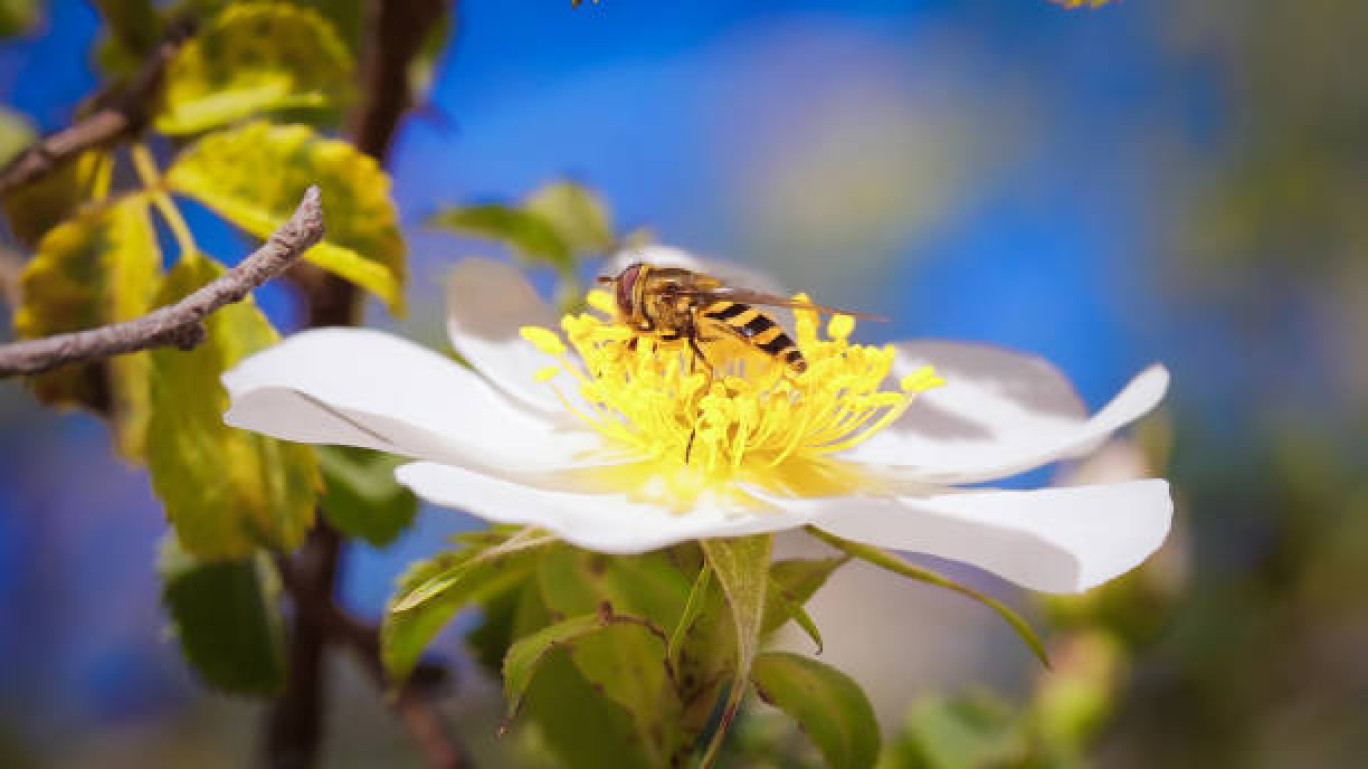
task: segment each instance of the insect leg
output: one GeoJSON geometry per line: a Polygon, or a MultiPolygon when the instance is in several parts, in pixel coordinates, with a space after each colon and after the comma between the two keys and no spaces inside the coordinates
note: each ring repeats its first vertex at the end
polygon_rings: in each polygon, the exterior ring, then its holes
{"type": "MultiPolygon", "coordinates": [[[[704,388],[704,393],[708,392],[711,388],[714,370],[699,344],[698,326],[692,319],[685,331],[689,346],[694,355],[690,362],[690,371],[692,375],[696,361],[701,360],[707,369],[707,381],[704,388]]],[[[690,463],[691,451],[697,432],[697,421],[702,415],[701,405],[687,443],[684,460],[686,465],[690,463]]]]}

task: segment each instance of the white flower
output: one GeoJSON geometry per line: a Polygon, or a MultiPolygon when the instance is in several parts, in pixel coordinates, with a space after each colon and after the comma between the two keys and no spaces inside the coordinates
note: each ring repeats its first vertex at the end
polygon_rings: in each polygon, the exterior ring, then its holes
{"type": "MultiPolygon", "coordinates": [[[[1159,546],[1168,532],[1172,505],[1163,479],[1026,491],[950,487],[1001,478],[1090,451],[1111,433],[1153,409],[1162,398],[1170,378],[1162,366],[1151,366],[1091,418],[1063,375],[1039,358],[985,346],[919,340],[877,349],[847,342],[853,323],[841,315],[828,324],[828,340],[819,337],[816,316],[798,311],[793,331],[810,365],[803,375],[762,374],[763,367],[735,368],[709,385],[701,370],[690,373],[686,355],[653,350],[648,342],[628,351],[622,327],[587,313],[563,319],[571,349],[552,331],[558,319],[516,270],[495,261],[472,259],[457,265],[450,280],[448,325],[453,344],[475,370],[397,337],[371,330],[334,328],[303,332],[245,360],[223,378],[232,400],[226,422],[285,440],[369,447],[417,459],[397,469],[398,480],[431,502],[468,511],[491,521],[539,526],[578,546],[609,553],[639,553],[688,540],[770,532],[811,525],[848,539],[967,562],[1036,590],[1079,592],[1134,568],[1159,546]]],[[[726,269],[656,247],[643,255],[648,263],[676,263],[728,277],[726,269]]],[[[735,284],[770,289],[760,276],[742,276],[735,284]]]]}

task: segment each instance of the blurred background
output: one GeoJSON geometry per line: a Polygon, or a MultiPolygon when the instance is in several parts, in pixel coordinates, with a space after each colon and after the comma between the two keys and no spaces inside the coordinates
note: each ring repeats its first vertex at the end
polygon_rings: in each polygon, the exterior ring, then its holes
{"type": "MultiPolygon", "coordinates": [[[[1368,751],[1368,158],[1368,5],[1357,0],[1129,1],[1073,12],[1039,0],[812,0],[787,2],[519,3],[461,0],[454,33],[435,66],[426,104],[402,127],[390,164],[410,246],[410,316],[398,324],[372,306],[371,322],[441,345],[440,280],[456,258],[499,250],[421,226],[440,205],[517,199],[552,178],[571,177],[603,195],[620,230],[648,227],[660,241],[757,266],[829,303],[887,314],[894,322],[860,327],[871,341],[928,336],[975,340],[1036,352],[1060,366],[1094,410],[1150,361],[1167,363],[1175,381],[1165,408],[1090,463],[1033,474],[1023,484],[1154,473],[1172,479],[1179,508],[1170,544],[1145,568],[1082,599],[1044,602],[982,574],[955,574],[1033,614],[1055,649],[1055,669],[1044,672],[991,612],[958,597],[848,567],[814,601],[830,661],[862,681],[875,704],[896,766],[984,766],[1073,763],[1113,766],[1358,766],[1368,751]]],[[[144,473],[120,464],[98,419],[44,410],[15,381],[0,382],[0,766],[239,766],[251,762],[260,706],[204,692],[166,639],[153,560],[165,525],[144,473]]],[[[98,85],[96,13],[82,0],[0,4],[0,23],[15,32],[0,45],[0,104],[43,133],[67,125],[78,102],[98,85]]],[[[330,767],[415,762],[411,749],[357,673],[338,665],[339,696],[326,753],[330,767]]],[[[399,569],[474,521],[431,508],[403,539],[383,551],[357,548],[346,555],[344,601],[362,613],[377,615],[399,569]]],[[[451,707],[473,752],[496,757],[497,690],[464,664],[451,707]]],[[[206,217],[192,222],[210,251],[232,260],[250,246],[206,217]]],[[[788,739],[759,714],[742,733],[760,752],[788,739]]],[[[287,329],[295,322],[288,293],[268,286],[260,300],[287,329]]],[[[441,646],[459,656],[459,626],[441,646]]]]}

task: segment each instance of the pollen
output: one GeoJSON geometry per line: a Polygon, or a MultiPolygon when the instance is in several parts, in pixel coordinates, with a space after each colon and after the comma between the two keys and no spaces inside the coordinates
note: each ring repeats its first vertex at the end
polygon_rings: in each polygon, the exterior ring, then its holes
{"type": "Polygon", "coordinates": [[[753,484],[789,493],[820,494],[840,491],[847,473],[836,454],[857,446],[899,418],[921,392],[943,383],[929,366],[901,377],[894,388],[888,386],[895,356],[893,347],[850,343],[856,319],[839,314],[826,323],[826,338],[819,335],[819,318],[813,310],[795,310],[795,337],[808,366],[801,374],[749,346],[718,340],[705,344],[707,362],[698,360],[687,344],[638,335],[613,319],[591,296],[589,305],[602,311],[564,316],[560,329],[579,358],[574,361],[554,331],[538,327],[523,327],[522,336],[559,362],[536,371],[536,380],[554,388],[562,387],[552,380],[557,368],[573,377],[577,399],[555,389],[565,407],[626,458],[635,478],[627,480],[639,494],[684,510],[705,492],[734,496],[740,484],[753,484]]]}

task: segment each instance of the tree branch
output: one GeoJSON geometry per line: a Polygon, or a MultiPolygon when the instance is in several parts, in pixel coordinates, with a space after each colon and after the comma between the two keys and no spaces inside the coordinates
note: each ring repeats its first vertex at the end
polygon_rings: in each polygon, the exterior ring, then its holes
{"type": "Polygon", "coordinates": [[[222,306],[239,301],[251,291],[286,269],[322,238],[324,227],[319,191],[311,186],[293,215],[254,253],[216,279],[174,304],[156,309],[136,319],[92,329],[0,346],[0,377],[39,373],[70,363],[104,359],[115,355],[166,346],[191,349],[204,340],[205,332],[202,323],[205,317],[222,306]]]}
{"type": "Polygon", "coordinates": [[[166,33],[139,70],[126,85],[96,97],[93,109],[71,126],[34,142],[0,170],[0,196],[50,173],[87,150],[110,146],[140,132],[146,124],[157,101],[164,73],[168,64],[193,31],[193,25],[186,21],[169,23],[166,33]]]}

